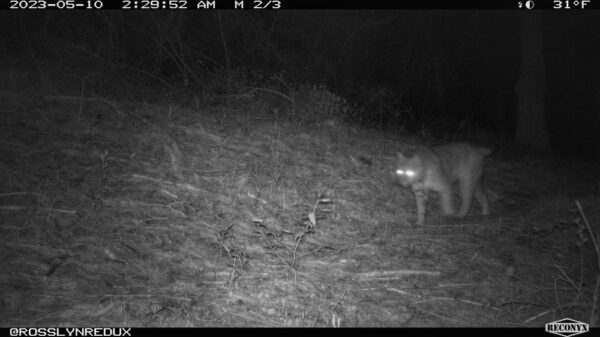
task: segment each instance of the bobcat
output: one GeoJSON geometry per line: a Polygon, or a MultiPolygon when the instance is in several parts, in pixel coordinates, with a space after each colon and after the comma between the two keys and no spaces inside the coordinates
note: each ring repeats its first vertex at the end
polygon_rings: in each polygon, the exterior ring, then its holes
{"type": "Polygon", "coordinates": [[[417,214],[417,225],[423,226],[425,221],[426,203],[429,191],[434,191],[440,194],[442,213],[446,216],[456,216],[452,202],[452,184],[458,181],[461,198],[461,206],[457,216],[464,217],[469,210],[473,193],[480,204],[483,215],[489,215],[489,202],[482,185],[482,176],[485,157],[493,153],[489,148],[475,146],[468,143],[457,142],[431,147],[419,146],[411,157],[401,153],[397,153],[397,167],[396,174],[404,187],[411,186],[416,198],[417,214]]]}

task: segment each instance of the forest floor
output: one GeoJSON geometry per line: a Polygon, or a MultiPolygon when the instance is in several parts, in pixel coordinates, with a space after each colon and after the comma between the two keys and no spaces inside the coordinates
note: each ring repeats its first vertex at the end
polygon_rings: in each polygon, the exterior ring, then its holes
{"type": "Polygon", "coordinates": [[[539,326],[566,317],[597,325],[599,260],[589,231],[600,232],[599,167],[566,159],[523,158],[498,150],[486,164],[486,185],[493,215],[482,217],[476,201],[468,217],[458,222],[442,219],[435,200],[429,205],[427,226],[416,227],[413,193],[393,181],[395,152],[412,148],[418,141],[411,137],[361,129],[331,120],[309,126],[267,116],[252,116],[224,108],[189,109],[65,96],[22,96],[2,91],[0,155],[0,326],[183,326],[354,327],[539,326]]]}

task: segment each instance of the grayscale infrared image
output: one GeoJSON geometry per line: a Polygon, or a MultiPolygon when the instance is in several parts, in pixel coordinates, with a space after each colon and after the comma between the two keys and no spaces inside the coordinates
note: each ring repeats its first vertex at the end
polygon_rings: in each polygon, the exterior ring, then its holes
{"type": "Polygon", "coordinates": [[[600,325],[600,28],[600,0],[570,1],[447,1],[348,3],[337,1],[164,0],[158,1],[58,0],[7,0],[0,14],[0,324],[16,336],[139,336],[135,328],[357,327],[362,328],[533,328],[545,335],[573,336],[600,325]]]}

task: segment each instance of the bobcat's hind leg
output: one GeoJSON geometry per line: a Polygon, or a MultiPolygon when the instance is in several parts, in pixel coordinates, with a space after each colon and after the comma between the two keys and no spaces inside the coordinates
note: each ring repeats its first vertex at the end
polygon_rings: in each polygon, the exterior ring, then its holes
{"type": "Polygon", "coordinates": [[[461,200],[461,205],[460,209],[457,216],[462,218],[466,216],[470,208],[475,187],[472,182],[466,181],[460,181],[459,184],[461,200]]]}
{"type": "Polygon", "coordinates": [[[452,200],[452,194],[451,185],[448,185],[443,188],[439,191],[441,207],[442,209],[442,213],[444,216],[451,217],[455,216],[455,212],[452,200]]]}
{"type": "Polygon", "coordinates": [[[482,182],[481,182],[476,186],[475,191],[475,196],[479,203],[481,207],[482,213],[485,216],[489,215],[489,201],[486,193],[483,187],[482,182]]]}

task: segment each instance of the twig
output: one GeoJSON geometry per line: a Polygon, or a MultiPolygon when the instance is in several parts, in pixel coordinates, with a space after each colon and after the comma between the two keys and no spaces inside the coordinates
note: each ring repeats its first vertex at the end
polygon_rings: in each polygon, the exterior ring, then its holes
{"type": "Polygon", "coordinates": [[[508,311],[499,307],[474,301],[465,299],[448,297],[435,297],[420,301],[416,301],[415,304],[426,303],[431,301],[440,300],[455,301],[473,305],[491,309],[504,313],[508,314],[512,316],[508,311]]]}
{"type": "Polygon", "coordinates": [[[568,282],[578,293],[578,295],[582,296],[585,300],[589,302],[589,298],[585,295],[583,289],[579,288],[573,279],[570,277],[568,275],[561,267],[557,265],[553,265],[554,267],[558,269],[565,279],[564,280],[568,282]]]}
{"type": "Polygon", "coordinates": [[[250,193],[247,193],[247,195],[251,198],[259,201],[264,204],[268,204],[268,202],[258,197],[257,197],[250,193]]]}
{"type": "Polygon", "coordinates": [[[430,315],[440,319],[456,323],[457,324],[464,326],[467,326],[468,324],[468,323],[462,320],[451,318],[437,314],[433,312],[427,311],[421,311],[424,313],[428,315],[430,315]]]}
{"type": "MultiPolygon", "coordinates": [[[[283,257],[279,255],[275,249],[274,250],[273,248],[272,253],[280,259],[285,266],[289,268],[294,276],[294,282],[297,282],[297,276],[296,272],[294,268],[295,260],[295,248],[293,254],[293,259],[292,264],[288,264],[283,257]]],[[[268,240],[263,235],[263,240],[268,244],[269,244],[268,240]]],[[[284,246],[285,249],[289,251],[289,249],[286,249],[288,248],[284,246]]]]}
{"type": "Polygon", "coordinates": [[[536,315],[531,317],[523,322],[528,323],[536,319],[552,312],[554,309],[550,310],[548,310],[540,313],[536,315]]]}
{"type": "Polygon", "coordinates": [[[384,277],[398,278],[415,275],[439,276],[442,273],[438,271],[407,270],[395,270],[391,271],[377,271],[355,274],[362,279],[374,279],[384,277]]]}
{"type": "Polygon", "coordinates": [[[403,290],[402,290],[395,288],[386,288],[386,290],[397,293],[404,295],[406,295],[415,297],[419,297],[419,295],[415,295],[410,293],[403,290]]]}
{"type": "Polygon", "coordinates": [[[481,284],[479,283],[447,283],[445,284],[440,284],[437,286],[441,288],[460,287],[472,287],[481,286],[481,284]]]}
{"type": "Polygon", "coordinates": [[[232,270],[230,276],[229,284],[228,289],[228,294],[231,295],[231,290],[235,277],[237,268],[236,267],[236,263],[238,259],[237,257],[233,259],[233,265],[232,270]]]}
{"type": "Polygon", "coordinates": [[[540,313],[524,321],[525,322],[529,322],[534,320],[535,319],[545,315],[553,312],[557,310],[569,307],[581,307],[586,306],[585,304],[573,302],[565,305],[558,306],[540,313]]]}
{"type": "Polygon", "coordinates": [[[596,313],[598,304],[598,300],[600,289],[600,246],[597,239],[595,234],[592,229],[586,216],[579,202],[576,199],[576,204],[586,226],[589,235],[592,241],[596,254],[597,261],[599,273],[596,276],[596,283],[594,291],[592,308],[590,315],[590,323],[593,324],[598,320],[596,313]]]}
{"type": "Polygon", "coordinates": [[[180,188],[186,189],[192,192],[200,192],[200,189],[190,184],[186,183],[177,183],[170,181],[154,178],[142,175],[136,174],[131,174],[131,177],[135,179],[142,180],[146,180],[157,183],[164,184],[172,185],[177,187],[180,188]]]}
{"type": "MultiPolygon", "coordinates": [[[[4,206],[0,206],[0,210],[9,211],[22,211],[31,209],[32,208],[28,207],[13,205],[6,205],[4,206]]],[[[66,214],[76,215],[77,211],[68,210],[52,208],[40,208],[39,210],[48,212],[52,212],[66,214]]]]}
{"type": "Polygon", "coordinates": [[[306,234],[307,232],[306,228],[305,231],[300,234],[299,236],[295,237],[295,244],[293,252],[293,259],[291,267],[293,268],[295,266],[296,260],[296,255],[298,247],[300,243],[306,234]]]}
{"type": "MultiPolygon", "coordinates": [[[[293,100],[293,99],[286,95],[282,93],[275,90],[264,88],[263,88],[256,87],[245,93],[234,95],[226,95],[224,96],[231,97],[249,97],[253,92],[260,91],[264,91],[272,93],[280,96],[288,100],[292,105],[296,106],[296,104],[293,100]]],[[[280,118],[283,119],[285,118],[280,118]]]]}
{"type": "Polygon", "coordinates": [[[583,219],[594,247],[596,254],[598,266],[600,270],[600,246],[595,234],[591,228],[591,227],[585,214],[583,211],[579,201],[576,201],[577,206],[580,213],[583,219]]]}

